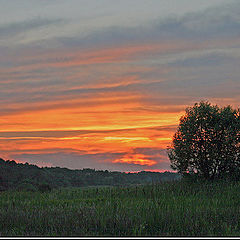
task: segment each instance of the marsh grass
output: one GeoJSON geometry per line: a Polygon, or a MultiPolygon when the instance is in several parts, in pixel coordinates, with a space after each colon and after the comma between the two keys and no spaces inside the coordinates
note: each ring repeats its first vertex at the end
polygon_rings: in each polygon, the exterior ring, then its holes
{"type": "Polygon", "coordinates": [[[0,193],[0,230],[1,236],[123,236],[235,236],[240,236],[240,183],[230,183],[218,182],[214,183],[204,182],[192,183],[181,181],[182,182],[165,183],[152,185],[124,187],[77,188],[59,189],[44,193],[36,192],[25,192],[9,191],[0,193]]]}

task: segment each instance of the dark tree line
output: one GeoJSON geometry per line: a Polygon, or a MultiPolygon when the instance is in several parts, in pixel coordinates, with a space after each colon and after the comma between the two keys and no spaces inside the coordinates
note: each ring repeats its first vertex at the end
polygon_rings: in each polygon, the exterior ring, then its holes
{"type": "Polygon", "coordinates": [[[167,172],[162,173],[148,172],[143,171],[138,173],[133,173],[113,172],[86,168],[81,170],[71,170],[67,168],[53,167],[45,167],[41,168],[35,165],[18,163],[14,161],[6,161],[0,158],[0,190],[16,189],[17,190],[42,191],[48,191],[53,188],[66,187],[76,187],[99,186],[119,186],[135,184],[140,184],[164,181],[171,181],[179,178],[179,175],[175,173],[167,172]]]}

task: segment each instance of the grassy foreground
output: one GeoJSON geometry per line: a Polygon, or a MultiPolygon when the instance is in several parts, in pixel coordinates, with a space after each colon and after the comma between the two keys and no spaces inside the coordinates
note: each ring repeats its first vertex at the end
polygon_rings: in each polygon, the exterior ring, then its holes
{"type": "Polygon", "coordinates": [[[32,192],[20,192],[8,191],[0,193],[0,232],[1,236],[123,236],[235,236],[240,236],[240,183],[191,183],[183,182],[165,183],[161,184],[144,186],[126,187],[78,188],[66,189],[59,189],[48,193],[32,192]]]}

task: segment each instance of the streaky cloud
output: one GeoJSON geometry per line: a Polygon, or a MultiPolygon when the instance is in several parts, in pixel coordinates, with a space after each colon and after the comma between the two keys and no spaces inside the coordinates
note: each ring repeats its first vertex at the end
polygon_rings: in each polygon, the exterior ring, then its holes
{"type": "Polygon", "coordinates": [[[63,24],[66,20],[60,18],[58,19],[49,19],[38,17],[39,18],[35,18],[27,20],[20,22],[16,22],[4,24],[0,25],[0,32],[1,38],[6,38],[13,37],[19,34],[24,33],[25,33],[32,30],[36,30],[40,28],[47,27],[52,25],[56,25],[63,24]]]}
{"type": "Polygon", "coordinates": [[[168,66],[179,67],[203,67],[208,66],[206,67],[213,66],[217,66],[236,62],[237,61],[239,61],[240,57],[236,57],[222,53],[210,53],[212,54],[207,54],[193,57],[189,57],[184,59],[180,59],[172,62],[168,64],[168,66]]]}

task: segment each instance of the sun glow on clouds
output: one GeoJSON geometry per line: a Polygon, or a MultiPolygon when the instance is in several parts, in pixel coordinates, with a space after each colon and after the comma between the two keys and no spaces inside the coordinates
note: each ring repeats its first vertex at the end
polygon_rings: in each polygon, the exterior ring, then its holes
{"type": "Polygon", "coordinates": [[[145,166],[151,166],[156,164],[158,162],[153,160],[148,159],[148,156],[142,154],[138,154],[130,155],[132,154],[128,154],[124,156],[120,159],[117,159],[112,162],[116,163],[133,164],[145,166]]]}
{"type": "MultiPolygon", "coordinates": [[[[39,55],[39,61],[32,62],[30,56],[26,57],[25,64],[16,67],[1,70],[5,79],[6,93],[18,93],[10,99],[3,100],[8,101],[2,108],[0,122],[0,133],[5,136],[0,137],[0,151],[9,153],[9,157],[15,156],[20,160],[24,161],[24,154],[38,154],[45,154],[63,152],[68,153],[77,152],[80,157],[86,155],[86,158],[95,154],[121,154],[123,157],[105,161],[109,164],[145,166],[154,167],[162,161],[166,161],[166,157],[159,156],[157,152],[152,155],[143,152],[139,153],[133,150],[138,148],[149,149],[155,148],[164,149],[170,143],[171,139],[169,135],[173,130],[167,128],[176,124],[182,112],[171,110],[174,104],[167,107],[163,104],[155,108],[148,103],[151,93],[142,93],[140,89],[151,84],[156,84],[165,81],[163,77],[147,77],[154,69],[150,66],[134,64],[134,58],[139,62],[139,57],[156,52],[174,51],[180,48],[190,47],[185,44],[174,45],[173,43],[165,43],[161,44],[128,46],[115,48],[101,49],[95,51],[85,51],[77,53],[66,53],[66,59],[52,58],[46,54],[46,61],[40,61],[43,56],[39,55]],[[56,81],[51,87],[47,87],[55,77],[55,75],[59,75],[58,70],[62,75],[62,81],[56,81]],[[33,86],[30,88],[24,88],[27,83],[33,86]],[[26,76],[32,76],[32,81],[27,80],[26,76]],[[72,133],[60,135],[69,130],[72,133]],[[41,75],[46,82],[41,83],[41,75]],[[8,84],[16,84],[15,89],[8,84]],[[166,130],[157,130],[165,126],[166,130]],[[49,133],[44,136],[40,136],[44,132],[49,133]],[[21,101],[17,101],[19,95],[21,101]],[[82,131],[81,135],[76,133],[82,131]],[[49,69],[43,71],[39,69],[49,69]],[[21,92],[26,92],[23,96],[21,92]],[[50,132],[55,132],[50,136],[50,132]]],[[[62,57],[63,51],[55,54],[62,57]]],[[[160,71],[166,74],[166,69],[160,71]]],[[[96,166],[102,163],[96,161],[96,166]]]]}
{"type": "MultiPolygon", "coordinates": [[[[169,126],[175,125],[182,112],[171,111],[165,106],[155,108],[147,102],[148,96],[141,93],[135,90],[119,91],[115,91],[114,87],[121,87],[133,83],[139,83],[143,82],[148,83],[148,80],[143,80],[130,76],[115,82],[101,83],[92,83],[81,87],[72,85],[71,90],[75,91],[82,90],[79,92],[72,92],[61,95],[54,96],[46,100],[44,98],[26,103],[21,101],[8,104],[8,110],[2,111],[2,115],[0,119],[0,151],[9,153],[9,157],[14,156],[23,161],[22,155],[27,154],[39,154],[63,152],[68,153],[76,152],[81,156],[87,155],[115,153],[123,154],[125,157],[115,159],[106,161],[110,164],[129,164],[139,166],[153,166],[162,161],[161,156],[158,161],[149,159],[148,155],[136,153],[132,149],[139,148],[165,148],[171,141],[169,134],[172,130],[169,126]],[[103,87],[103,93],[97,90],[103,87]],[[159,126],[161,128],[166,127],[166,130],[162,129],[158,130],[159,126]],[[86,92],[90,89],[94,89],[94,91],[86,92]],[[127,156],[125,152],[132,152],[127,156]],[[113,88],[109,92],[108,88],[113,88]]],[[[29,93],[25,94],[30,94],[32,90],[28,89],[29,93]]],[[[69,80],[70,84],[74,80],[69,80]]],[[[97,167],[100,163],[96,162],[97,167]]],[[[144,72],[144,68],[140,70],[144,72]]]]}
{"type": "Polygon", "coordinates": [[[125,142],[140,141],[152,141],[148,138],[144,137],[113,137],[107,136],[109,137],[104,137],[104,140],[107,141],[113,141],[117,140],[118,141],[125,142]]]}

